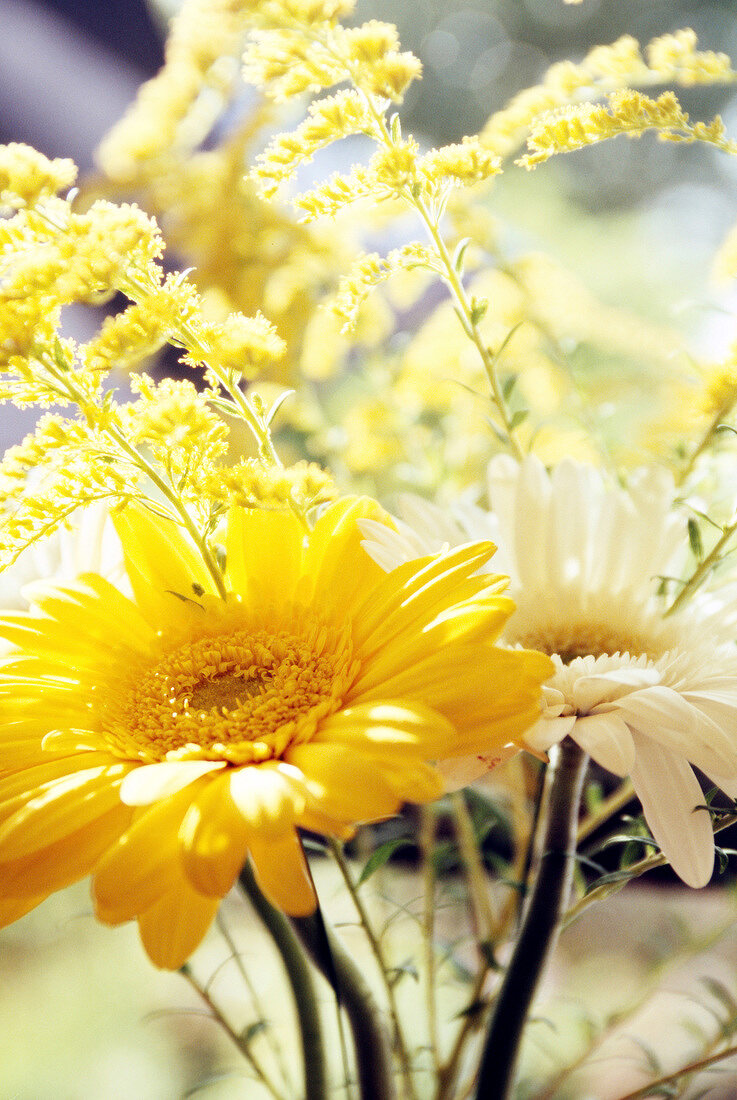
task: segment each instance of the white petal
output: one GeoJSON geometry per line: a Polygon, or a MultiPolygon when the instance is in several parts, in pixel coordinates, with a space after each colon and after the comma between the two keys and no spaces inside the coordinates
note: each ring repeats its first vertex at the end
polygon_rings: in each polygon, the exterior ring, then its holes
{"type": "Polygon", "coordinates": [[[533,750],[539,752],[545,752],[554,744],[558,743],[571,733],[576,723],[576,715],[548,718],[544,717],[540,719],[529,729],[524,733],[524,742],[533,750]]]}
{"type": "Polygon", "coordinates": [[[658,683],[660,679],[660,673],[655,668],[634,668],[622,667],[622,668],[579,678],[573,685],[572,694],[572,706],[580,713],[587,713],[600,704],[613,701],[635,690],[658,683]]]}
{"type": "Polygon", "coordinates": [[[635,734],[636,762],[630,773],[631,778],[653,836],[676,873],[685,883],[695,888],[702,887],[709,882],[713,870],[714,856],[714,840],[710,816],[707,811],[694,808],[704,804],[704,796],[693,772],[685,759],[644,736],[635,734]]]}
{"type": "Polygon", "coordinates": [[[615,713],[609,712],[584,717],[577,720],[571,735],[577,742],[596,762],[609,771],[621,776],[629,775],[635,760],[635,748],[631,733],[623,719],[615,713]]]}
{"type": "Polygon", "coordinates": [[[120,791],[120,798],[123,803],[130,806],[150,804],[172,795],[209,772],[225,767],[225,761],[191,760],[145,764],[131,772],[122,780],[120,791]]]}
{"type": "MultiPolygon", "coordinates": [[[[436,767],[442,776],[446,791],[455,791],[467,786],[486,774],[508,757],[511,753],[502,751],[503,755],[481,754],[474,754],[447,758],[437,763],[436,767]]],[[[518,751],[514,747],[512,752],[518,751]]]]}
{"type": "Polygon", "coordinates": [[[680,754],[704,771],[729,772],[737,763],[734,741],[702,711],[693,706],[678,693],[663,685],[656,685],[630,694],[619,700],[617,706],[629,725],[680,754]]]}

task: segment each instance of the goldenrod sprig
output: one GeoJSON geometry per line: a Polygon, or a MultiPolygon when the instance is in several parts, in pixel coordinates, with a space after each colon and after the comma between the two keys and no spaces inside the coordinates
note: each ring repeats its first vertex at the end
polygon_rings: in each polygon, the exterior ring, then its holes
{"type": "Polygon", "coordinates": [[[430,240],[430,248],[414,243],[385,257],[363,257],[341,285],[335,307],[348,326],[355,320],[358,307],[370,288],[402,267],[425,266],[443,279],[453,295],[461,325],[478,350],[501,422],[500,438],[518,457],[523,452],[515,436],[515,416],[509,411],[496,368],[496,358],[479,329],[488,303],[469,297],[463,282],[463,248],[452,257],[439,227],[451,189],[487,179],[499,170],[499,161],[474,138],[421,155],[415,139],[403,136],[398,115],[387,121],[388,100],[398,101],[420,68],[409,55],[399,53],[395,29],[373,22],[347,32],[332,20],[262,32],[246,57],[246,77],[261,83],[266,93],[282,99],[293,90],[310,90],[348,80],[353,87],[312,105],[307,119],[295,132],[275,138],[259,158],[252,176],[268,197],[320,148],[351,133],[366,133],[378,146],[367,166],[355,166],[348,175],[337,174],[293,201],[307,219],[330,215],[360,199],[399,199],[418,213],[430,240]],[[396,82],[389,96],[382,85],[389,57],[396,82]],[[285,83],[288,60],[291,65],[289,83],[285,83]]]}
{"type": "MultiPolygon", "coordinates": [[[[266,318],[233,314],[218,324],[205,319],[199,296],[183,275],[164,276],[160,262],[164,246],[156,223],[135,206],[96,201],[83,215],[73,211],[70,201],[49,193],[57,181],[70,179],[69,168],[20,147],[0,147],[0,172],[5,172],[3,195],[16,212],[0,224],[0,267],[4,276],[0,303],[0,364],[5,372],[0,398],[26,404],[77,406],[81,420],[50,417],[7,457],[1,471],[9,488],[2,499],[11,506],[4,525],[5,550],[11,557],[59,524],[79,505],[107,497],[123,504],[134,495],[182,525],[200,551],[219,591],[224,594],[222,575],[209,540],[224,503],[222,495],[208,496],[203,488],[223,464],[229,429],[218,412],[223,410],[245,421],[255,438],[264,466],[282,466],[271,442],[270,425],[277,406],[268,411],[243,393],[240,385],[281,354],[284,345],[266,318]],[[185,362],[204,370],[210,386],[201,393],[188,381],[155,383],[143,373],[132,380],[136,400],[121,405],[104,382],[111,369],[132,366],[167,342],[183,350],[185,362]],[[122,292],[132,304],[107,322],[86,345],[59,336],[61,307],[71,302],[92,302],[122,292]],[[17,487],[31,469],[41,471],[37,488],[17,487]]],[[[320,498],[327,485],[313,475],[302,478],[303,497],[296,493],[288,505],[304,517],[304,495],[320,498]]]]}
{"type": "Polygon", "coordinates": [[[519,158],[516,163],[529,169],[535,167],[556,154],[569,152],[622,135],[637,137],[650,130],[656,130],[660,139],[681,142],[706,142],[733,156],[737,151],[737,142],[728,139],[721,119],[718,115],[709,123],[700,122],[692,123],[673,92],[664,92],[656,101],[634,90],[623,90],[610,94],[607,105],[589,103],[560,109],[542,117],[532,125],[528,139],[529,153],[519,158]]]}
{"type": "Polygon", "coordinates": [[[627,34],[611,44],[594,47],[579,63],[565,61],[556,63],[546,73],[541,83],[517,94],[509,104],[491,116],[480,134],[481,141],[496,154],[508,156],[523,144],[531,128],[537,120],[553,111],[623,89],[648,87],[660,84],[675,84],[685,86],[733,83],[737,75],[727,54],[699,50],[697,37],[693,30],[687,28],[653,39],[642,52],[636,39],[627,34]]]}

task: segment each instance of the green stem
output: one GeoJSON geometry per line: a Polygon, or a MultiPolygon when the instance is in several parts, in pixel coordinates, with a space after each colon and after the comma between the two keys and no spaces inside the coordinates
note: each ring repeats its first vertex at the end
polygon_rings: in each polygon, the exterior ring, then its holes
{"type": "Polygon", "coordinates": [[[702,560],[697,568],[668,608],[663,613],[664,617],[671,615],[679,609],[703,583],[711,570],[718,562],[725,547],[737,529],[737,520],[733,520],[722,529],[722,534],[710,552],[702,560]]]}
{"type": "Polygon", "coordinates": [[[240,876],[240,885],[271,936],[282,958],[291,987],[298,1016],[304,1066],[305,1100],[328,1100],[328,1086],[326,1078],[324,1046],[316,996],[309,965],[286,917],[269,903],[258,888],[253,871],[247,862],[240,876]]]}
{"type": "Polygon", "coordinates": [[[579,844],[604,824],[616,813],[621,810],[636,797],[631,781],[625,780],[618,788],[603,800],[599,806],[582,820],[578,828],[577,839],[579,844]]]}
{"type": "MultiPolygon", "coordinates": [[[[232,958],[239,973],[247,989],[255,1011],[259,1019],[266,1019],[266,1015],[257,990],[247,968],[244,963],[242,954],[239,950],[222,915],[222,908],[216,915],[216,924],[231,952],[232,958]]],[[[270,1047],[274,1061],[278,1068],[285,1086],[289,1089],[290,1083],[284,1057],[284,1053],[271,1028],[265,1028],[264,1038],[270,1047]]]]}
{"type": "MultiPolygon", "coordinates": [[[[417,212],[435,248],[442,269],[439,273],[455,300],[457,314],[465,333],[475,346],[479,354],[492,391],[493,400],[503,424],[507,442],[513,455],[520,460],[524,457],[524,453],[514,433],[514,429],[496,371],[496,361],[481,332],[470,300],[438,225],[438,216],[430,211],[422,199],[416,196],[408,186],[402,190],[402,197],[417,212]]],[[[387,126],[384,113],[376,105],[372,96],[362,89],[355,73],[348,66],[348,74],[362,95],[376,127],[378,140],[389,150],[394,149],[395,143],[387,126]]]]}
{"type": "Polygon", "coordinates": [[[240,1052],[247,1060],[258,1077],[275,1100],[285,1100],[284,1095],[277,1087],[267,1074],[263,1066],[244,1041],[242,1036],[235,1031],[225,1017],[219,1007],[212,998],[207,988],[200,985],[188,963],[184,963],[178,971],[189,983],[204,1002],[214,1019],[237,1047],[240,1052]]]}
{"type": "Polygon", "coordinates": [[[391,1039],[382,1014],[362,973],[335,935],[325,924],[319,911],[309,917],[291,919],[292,925],[311,958],[333,989],[339,1004],[345,1009],[352,1031],[356,1055],[358,1081],[361,1100],[396,1100],[397,1094],[393,1073],[391,1054],[391,1039]]]}
{"type": "MultiPolygon", "coordinates": [[[[660,1077],[641,1088],[624,1096],[621,1100],[644,1100],[644,1098],[658,1095],[658,1087],[676,1083],[685,1075],[692,1074],[733,1056],[737,1053],[737,1046],[732,1046],[716,1054],[689,1063],[673,1073],[660,1077]]],[[[671,1095],[671,1092],[661,1091],[660,1095],[671,1095]]]]}
{"type": "Polygon", "coordinates": [[[579,805],[588,758],[574,741],[567,738],[562,744],[551,748],[536,839],[537,871],[515,950],[496,1000],[488,1031],[475,1095],[478,1100],[505,1100],[510,1094],[521,1036],[538,982],[556,937],[561,917],[568,899],[572,879],[579,805]]]}
{"type": "Polygon", "coordinates": [[[719,427],[724,421],[725,417],[729,415],[734,405],[734,401],[730,400],[717,410],[701,438],[691,453],[682,469],[678,473],[675,479],[675,484],[681,487],[695,467],[697,460],[711,444],[719,427]]]}
{"type": "Polygon", "coordinates": [[[437,983],[435,949],[435,900],[436,872],[434,860],[434,852],[437,829],[437,821],[433,807],[424,804],[419,807],[420,818],[419,843],[422,863],[423,903],[422,924],[425,971],[425,999],[427,1019],[428,1037],[436,1078],[440,1072],[440,1052],[437,1010],[437,983]]]}
{"type": "Polygon", "coordinates": [[[411,1100],[418,1100],[412,1074],[411,1058],[403,1035],[393,982],[381,942],[375,933],[361,895],[354,881],[340,842],[329,839],[329,846],[357,912],[370,947],[379,969],[387,1000],[392,1024],[394,1046],[401,1066],[406,1090],[411,1100]]]}

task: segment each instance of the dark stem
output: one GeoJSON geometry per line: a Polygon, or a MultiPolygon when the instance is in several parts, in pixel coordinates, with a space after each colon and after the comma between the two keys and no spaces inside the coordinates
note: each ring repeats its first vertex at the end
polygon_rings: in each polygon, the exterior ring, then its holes
{"type": "Polygon", "coordinates": [[[328,1094],[325,1065],[324,1047],[318,1007],[312,976],[308,962],[287,918],[267,901],[258,887],[250,864],[246,863],[239,879],[240,885],[271,936],[281,956],[292,991],[298,1018],[304,1066],[305,1100],[327,1100],[328,1094]]]}
{"type": "Polygon", "coordinates": [[[396,1100],[397,1094],[391,1058],[391,1037],[383,1016],[361,971],[330,928],[325,923],[319,910],[310,917],[290,919],[293,927],[313,961],[334,990],[338,1004],[344,1008],[350,1024],[355,1048],[359,1088],[362,1100],[396,1100]]]}
{"type": "Polygon", "coordinates": [[[579,806],[588,758],[574,741],[567,737],[560,745],[552,748],[545,778],[542,803],[535,840],[536,860],[535,875],[518,939],[493,1009],[483,1054],[475,1096],[477,1100],[505,1100],[510,1095],[521,1037],[528,1013],[540,976],[557,937],[560,921],[568,900],[572,880],[579,806]]]}

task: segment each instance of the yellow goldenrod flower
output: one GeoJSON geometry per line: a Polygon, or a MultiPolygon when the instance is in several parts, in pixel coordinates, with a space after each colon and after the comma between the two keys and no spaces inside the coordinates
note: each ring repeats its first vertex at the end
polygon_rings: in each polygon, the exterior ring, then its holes
{"type": "Polygon", "coordinates": [[[224,533],[226,600],[215,595],[213,579],[176,527],[136,505],[116,517],[134,599],[94,572],[60,588],[41,583],[32,593],[31,611],[6,614],[0,630],[14,648],[0,666],[0,689],[5,707],[0,788],[0,919],[9,922],[57,889],[91,872],[97,915],[110,925],[137,918],[146,950],[157,966],[178,968],[200,941],[249,854],[264,893],[290,914],[308,914],[317,904],[296,827],[346,838],[356,823],[391,816],[405,800],[430,801],[443,789],[434,761],[474,752],[502,756],[540,713],[540,686],[553,670],[549,659],[535,652],[501,650],[492,645],[514,607],[500,592],[506,579],[477,572],[494,548],[481,542],[401,567],[387,576],[362,551],[357,519],[388,520],[373,501],[348,499],[329,507],[308,535],[291,513],[232,509],[224,533]]]}

